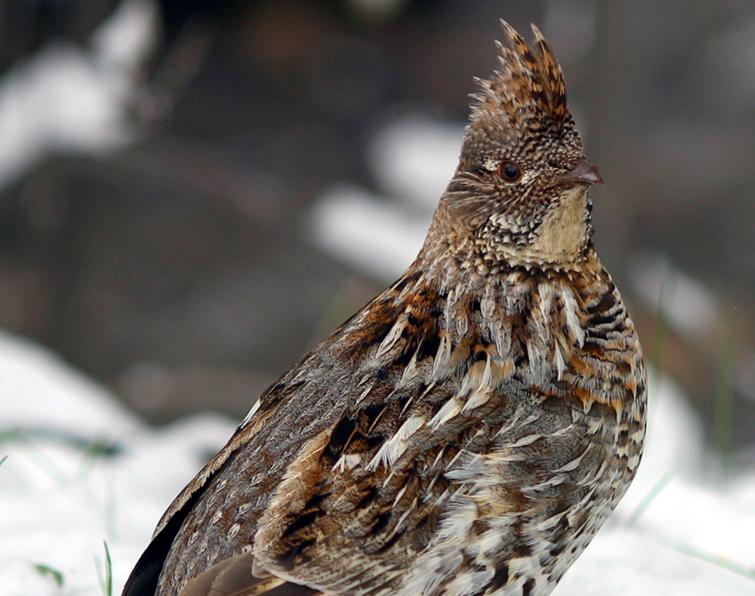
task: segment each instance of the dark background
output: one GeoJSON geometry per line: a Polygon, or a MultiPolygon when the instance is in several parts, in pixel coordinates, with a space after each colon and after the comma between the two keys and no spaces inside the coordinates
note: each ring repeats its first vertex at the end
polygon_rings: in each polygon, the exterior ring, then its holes
{"type": "MultiPolygon", "coordinates": [[[[722,451],[755,443],[755,203],[755,5],[749,0],[524,1],[454,0],[179,2],[157,3],[159,36],[153,50],[132,74],[136,92],[123,110],[135,138],[114,150],[75,151],[59,142],[4,178],[0,190],[0,327],[40,341],[115,391],[129,406],[156,424],[199,409],[216,409],[240,418],[265,386],[389,281],[320,250],[306,231],[312,207],[327,187],[345,181],[380,192],[385,184],[370,166],[367,147],[376,130],[397,114],[411,111],[441,122],[464,124],[473,75],[487,76],[495,63],[494,39],[503,37],[496,21],[503,16],[524,33],[530,21],[542,27],[565,71],[573,110],[585,138],[587,153],[608,182],[595,193],[594,223],[599,251],[630,304],[649,361],[678,381],[704,419],[711,444],[722,451]]],[[[120,4],[109,0],[19,0],[0,4],[0,89],[42,52],[61,42],[90,52],[92,36],[120,4]]]]}

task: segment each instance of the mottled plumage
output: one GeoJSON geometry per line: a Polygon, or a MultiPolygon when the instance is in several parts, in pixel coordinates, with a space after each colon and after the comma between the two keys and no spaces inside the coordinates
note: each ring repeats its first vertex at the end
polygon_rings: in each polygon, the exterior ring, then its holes
{"type": "Polygon", "coordinates": [[[227,445],[178,496],[158,525],[153,541],[137,564],[125,593],[186,595],[347,593],[360,594],[548,594],[589,542],[624,493],[639,464],[645,425],[645,373],[638,338],[615,287],[591,244],[589,185],[601,180],[586,158],[567,105],[562,71],[536,28],[533,49],[506,23],[510,47],[501,47],[501,70],[480,84],[457,171],[442,197],[422,251],[403,276],[302,359],[263,394],[227,445]]]}

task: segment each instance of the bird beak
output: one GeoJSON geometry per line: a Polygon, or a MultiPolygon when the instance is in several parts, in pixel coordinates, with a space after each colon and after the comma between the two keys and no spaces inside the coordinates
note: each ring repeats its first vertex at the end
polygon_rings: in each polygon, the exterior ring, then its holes
{"type": "Polygon", "coordinates": [[[590,162],[583,158],[577,163],[573,169],[565,174],[560,178],[560,182],[591,184],[602,184],[603,180],[596,166],[592,165],[590,162]]]}

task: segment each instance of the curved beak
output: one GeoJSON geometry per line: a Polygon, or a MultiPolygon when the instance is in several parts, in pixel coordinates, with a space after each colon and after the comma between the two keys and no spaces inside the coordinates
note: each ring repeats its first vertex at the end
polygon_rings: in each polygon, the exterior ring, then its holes
{"type": "Polygon", "coordinates": [[[573,169],[562,176],[559,181],[562,182],[580,183],[593,185],[594,184],[602,184],[603,180],[596,166],[592,165],[588,160],[583,158],[575,165],[573,169]]]}

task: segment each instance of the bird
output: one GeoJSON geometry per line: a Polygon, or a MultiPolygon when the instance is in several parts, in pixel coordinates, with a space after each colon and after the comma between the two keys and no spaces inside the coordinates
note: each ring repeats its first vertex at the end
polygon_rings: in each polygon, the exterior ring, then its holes
{"type": "Polygon", "coordinates": [[[532,24],[533,40],[529,42],[503,20],[506,43],[497,43],[499,66],[488,79],[478,79],[458,165],[440,199],[421,250],[403,275],[308,353],[260,396],[225,446],[171,503],[125,586],[124,596],[148,594],[193,596],[257,594],[548,595],[598,531],[628,488],[640,462],[646,426],[646,374],[639,338],[617,288],[598,257],[592,238],[592,187],[603,182],[597,168],[587,160],[579,132],[567,107],[564,73],[539,29],[532,24]]]}

